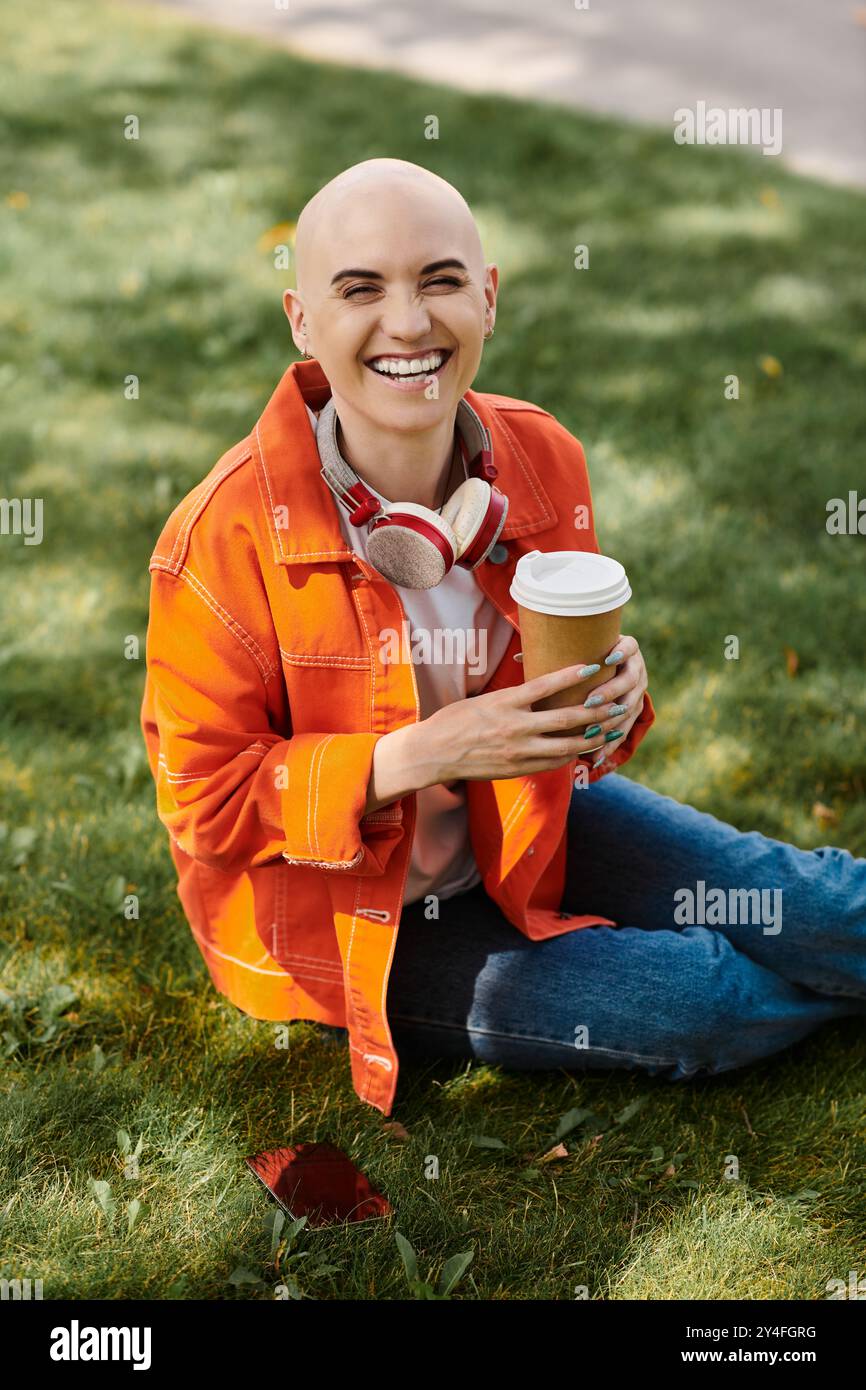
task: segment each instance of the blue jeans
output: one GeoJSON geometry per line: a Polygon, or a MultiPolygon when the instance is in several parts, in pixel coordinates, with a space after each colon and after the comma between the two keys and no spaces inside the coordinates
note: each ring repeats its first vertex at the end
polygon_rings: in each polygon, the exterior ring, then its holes
{"type": "Polygon", "coordinates": [[[531,942],[507,921],[481,886],[441,902],[439,920],[426,919],[423,899],[403,909],[389,984],[386,1010],[399,1057],[471,1058],[509,1068],[635,1068],[673,1080],[740,1067],[793,1045],[826,1021],[866,1013],[866,861],[835,847],[805,851],[757,832],[745,832],[614,772],[596,783],[574,791],[569,812],[567,881],[560,910],[604,915],[619,925],[582,928],[541,942],[531,942]],[[709,925],[710,911],[691,906],[681,890],[702,891],[720,888],[721,922],[709,925]],[[727,890],[764,889],[747,900],[727,890]]]}

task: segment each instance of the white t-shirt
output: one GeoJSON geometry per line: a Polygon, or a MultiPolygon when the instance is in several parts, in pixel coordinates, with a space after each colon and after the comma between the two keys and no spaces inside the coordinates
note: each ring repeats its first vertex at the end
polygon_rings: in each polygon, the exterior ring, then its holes
{"type": "MultiPolygon", "coordinates": [[[[417,653],[413,660],[422,720],[447,704],[460,700],[482,689],[496,669],[510,641],[514,629],[487,598],[470,572],[455,564],[440,584],[424,591],[393,586],[402,603],[409,627],[409,654],[417,653]]],[[[470,843],[465,782],[458,780],[446,785],[439,784],[417,790],[417,819],[404,899],[405,905],[431,893],[444,900],[481,882],[470,843]]],[[[344,539],[353,551],[367,560],[367,526],[353,527],[344,508],[334,501],[344,539]]],[[[317,416],[307,407],[314,432],[317,416]]],[[[384,505],[390,501],[370,488],[384,505]]]]}

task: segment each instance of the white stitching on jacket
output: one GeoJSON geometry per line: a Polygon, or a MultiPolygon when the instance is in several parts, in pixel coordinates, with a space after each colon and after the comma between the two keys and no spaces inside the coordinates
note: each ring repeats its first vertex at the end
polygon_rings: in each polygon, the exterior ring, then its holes
{"type": "Polygon", "coordinates": [[[291,857],[284,850],[283,857],[287,863],[299,866],[338,870],[347,870],[352,868],[360,862],[364,853],[363,845],[351,861],[322,861],[291,857]]]}
{"type": "Polygon", "coordinates": [[[259,447],[259,454],[262,468],[271,508],[271,518],[281,557],[286,558],[281,535],[281,528],[276,525],[275,507],[266,460],[259,427],[259,422],[256,422],[255,432],[259,447]]]}
{"type": "Polygon", "coordinates": [[[200,934],[190,922],[190,929],[194,937],[201,945],[203,949],[233,964],[255,973],[286,979],[286,971],[282,969],[272,970],[257,966],[249,963],[218,949],[205,937],[200,934]]]}
{"type": "MultiPolygon", "coordinates": [[[[278,668],[267,664],[267,655],[263,653],[266,665],[264,670],[249,643],[259,646],[252,637],[213,597],[198,578],[184,565],[179,570],[168,566],[168,572],[174,577],[185,583],[188,575],[190,579],[189,587],[200,596],[205,603],[223,623],[229,631],[238,630],[234,633],[247,649],[259,668],[265,684],[278,672],[278,668]],[[229,620],[227,624],[219,611],[220,608],[229,620]]],[[[151,567],[161,571],[164,566],[152,564],[154,559],[163,560],[163,556],[153,556],[151,567]]]]}
{"type": "Polygon", "coordinates": [[[522,803],[528,798],[531,784],[527,783],[513,804],[502,826],[502,832],[503,838],[511,826],[512,822],[522,808],[522,803]]]}
{"type": "Polygon", "coordinates": [[[316,747],[321,749],[316,777],[315,801],[313,807],[313,830],[315,837],[315,850],[319,851],[318,822],[319,792],[319,787],[322,769],[324,761],[324,756],[328,745],[336,735],[332,734],[316,747]]]}
{"type": "Polygon", "coordinates": [[[375,1063],[384,1069],[389,1072],[393,1070],[393,1062],[388,1058],[375,1053],[363,1052],[363,1060],[371,1065],[375,1063]]]}
{"type": "Polygon", "coordinates": [[[164,757],[160,754],[158,757],[158,769],[161,768],[164,776],[169,782],[186,782],[203,780],[213,774],[207,772],[197,773],[174,773],[170,771],[164,757]]]}
{"type": "MultiPolygon", "coordinates": [[[[311,752],[308,770],[308,789],[306,801],[307,814],[306,821],[307,843],[311,853],[314,853],[312,820],[313,812],[313,777],[317,755],[322,745],[324,738],[317,742],[311,752]]],[[[315,849],[319,849],[317,843],[315,849]]]]}
{"type": "Polygon", "coordinates": [[[334,977],[320,976],[310,971],[302,972],[286,971],[285,969],[271,970],[251,964],[220,950],[191,927],[192,933],[204,951],[230,963],[254,973],[287,979],[292,983],[297,979],[305,979],[314,980],[318,983],[333,984],[338,984],[342,982],[334,977]]]}
{"type": "MultiPolygon", "coordinates": [[[[224,768],[213,769],[209,771],[196,773],[177,773],[170,771],[164,755],[158,754],[158,767],[163,768],[163,774],[168,781],[177,783],[204,780],[213,776],[224,768]]],[[[250,754],[260,757],[268,751],[264,744],[255,745],[239,750],[235,756],[250,754]]]]}
{"type": "Polygon", "coordinates": [[[370,659],[362,656],[320,655],[312,655],[287,652],[280,646],[280,653],[283,660],[290,664],[301,666],[338,666],[350,669],[356,669],[368,671],[370,667],[370,659]]]}
{"type": "Polygon", "coordinates": [[[277,667],[270,665],[266,654],[252,636],[232,616],[206,587],[201,579],[190,570],[187,566],[183,566],[176,576],[184,580],[189,579],[191,587],[197,592],[229,631],[233,632],[247,649],[259,668],[265,683],[277,672],[277,667]]]}
{"type": "Polygon", "coordinates": [[[324,970],[331,970],[335,972],[342,978],[343,970],[342,963],[336,963],[327,958],[314,957],[302,953],[282,952],[282,959],[291,961],[294,960],[315,965],[324,970]]]}
{"type": "Polygon", "coordinates": [[[298,552],[291,556],[285,556],[286,559],[302,560],[313,559],[340,560],[346,560],[354,558],[354,552],[348,549],[311,552],[298,552]]]}
{"type": "Polygon", "coordinates": [[[368,668],[371,676],[370,693],[370,729],[373,730],[374,722],[376,675],[376,655],[370,633],[362,607],[356,595],[356,591],[352,590],[352,598],[366,635],[370,657],[370,662],[368,668]]]}
{"type": "Polygon", "coordinates": [[[229,473],[252,457],[252,450],[248,448],[246,454],[228,463],[213,479],[205,491],[190,507],[180,527],[174,543],[169,561],[170,565],[175,566],[175,554],[181,542],[185,543],[187,535],[193,523],[204,508],[212,495],[221,482],[229,473]]]}

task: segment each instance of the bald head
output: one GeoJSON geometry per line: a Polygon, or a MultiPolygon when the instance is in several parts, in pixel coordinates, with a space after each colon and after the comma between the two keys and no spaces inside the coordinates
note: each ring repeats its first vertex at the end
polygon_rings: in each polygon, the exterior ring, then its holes
{"type": "Polygon", "coordinates": [[[369,243],[387,227],[393,228],[395,216],[407,225],[421,217],[458,239],[465,254],[470,257],[472,273],[483,279],[484,255],[478,229],[468,205],[456,188],[441,177],[411,162],[389,158],[368,159],[344,171],[322,187],[304,207],[297,222],[295,241],[296,286],[303,296],[323,291],[324,265],[336,243],[346,245],[361,238],[369,243]]]}
{"type": "Polygon", "coordinates": [[[484,339],[492,330],[498,284],[498,267],[486,265],[478,228],[464,197],[444,179],[414,164],[394,159],[372,159],[351,167],[326,184],[304,208],[298,220],[295,242],[296,288],[284,290],[283,301],[297,348],[316,358],[329,383],[343,430],[355,431],[355,450],[363,418],[365,431],[408,433],[434,440],[433,453],[450,446],[457,405],[477,373],[484,339]]]}

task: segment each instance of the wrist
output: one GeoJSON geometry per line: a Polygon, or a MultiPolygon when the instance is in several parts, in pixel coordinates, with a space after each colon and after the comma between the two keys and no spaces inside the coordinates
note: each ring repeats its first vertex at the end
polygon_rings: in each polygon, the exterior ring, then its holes
{"type": "Polygon", "coordinates": [[[371,774],[368,787],[364,814],[369,814],[400,799],[407,794],[433,784],[437,779],[436,769],[429,755],[429,740],[418,734],[424,725],[410,724],[382,736],[374,748],[371,774]]]}
{"type": "Polygon", "coordinates": [[[427,719],[403,727],[399,732],[403,739],[400,751],[408,773],[413,783],[413,789],[419,790],[446,780],[452,775],[440,756],[435,733],[435,727],[431,727],[431,720],[427,719]]]}

